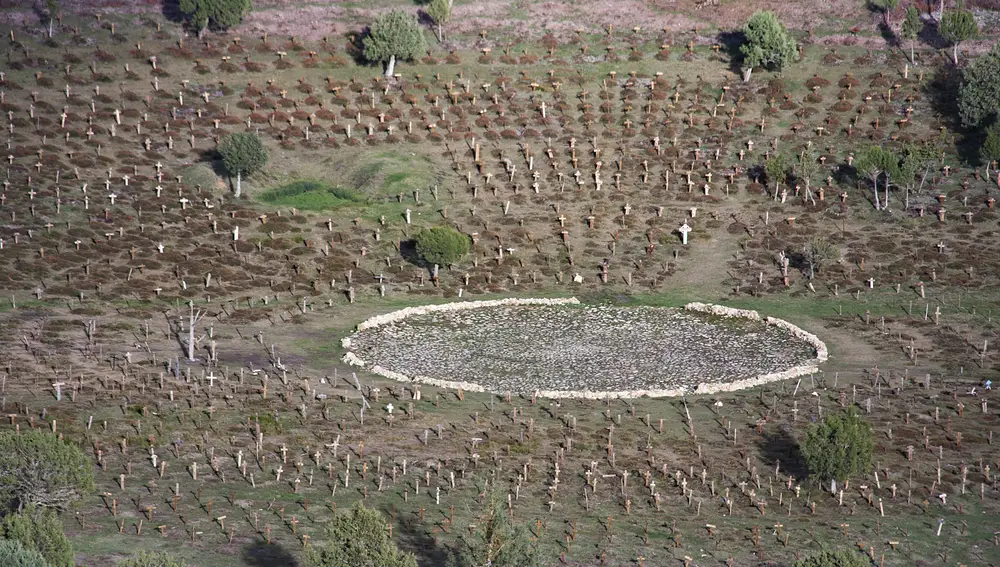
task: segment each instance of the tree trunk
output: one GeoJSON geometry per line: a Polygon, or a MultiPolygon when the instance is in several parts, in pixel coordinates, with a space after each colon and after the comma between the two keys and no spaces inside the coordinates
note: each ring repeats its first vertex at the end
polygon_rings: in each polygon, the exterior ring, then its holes
{"type": "Polygon", "coordinates": [[[198,31],[198,40],[202,40],[207,32],[208,24],[207,26],[207,22],[205,25],[201,27],[198,31]]]}
{"type": "Polygon", "coordinates": [[[396,61],[395,55],[391,55],[386,67],[385,76],[387,79],[391,79],[394,74],[394,69],[396,61]]]}
{"type": "Polygon", "coordinates": [[[195,360],[195,327],[204,314],[201,310],[196,311],[194,307],[193,301],[189,301],[189,306],[190,312],[188,330],[187,353],[187,358],[190,362],[195,360]]]}
{"type": "Polygon", "coordinates": [[[958,57],[958,48],[959,44],[955,43],[953,47],[953,61],[956,66],[958,66],[959,62],[958,57]]]}
{"type": "Polygon", "coordinates": [[[752,72],[753,67],[749,67],[746,71],[744,75],[744,82],[749,82],[752,72]]]}
{"type": "Polygon", "coordinates": [[[443,42],[443,26],[439,24],[437,26],[437,36],[439,43],[443,42]]]}
{"type": "Polygon", "coordinates": [[[909,195],[910,185],[906,185],[905,190],[905,198],[904,207],[907,211],[909,208],[909,195]]]}
{"type": "Polygon", "coordinates": [[[873,180],[874,186],[875,207],[877,211],[881,209],[877,187],[877,174],[873,180]]]}
{"type": "Polygon", "coordinates": [[[241,172],[237,171],[237,177],[235,195],[236,199],[241,197],[241,172]]]}
{"type": "Polygon", "coordinates": [[[911,39],[910,46],[910,59],[912,64],[916,65],[915,61],[914,50],[914,45],[915,41],[911,39]]]}
{"type": "Polygon", "coordinates": [[[195,348],[195,326],[197,321],[196,319],[192,302],[190,306],[191,311],[189,319],[189,324],[188,333],[189,333],[187,345],[187,359],[191,361],[195,360],[194,356],[195,348]]]}
{"type": "Polygon", "coordinates": [[[48,37],[51,38],[53,37],[53,25],[54,15],[50,14],[48,24],[48,37]]]}

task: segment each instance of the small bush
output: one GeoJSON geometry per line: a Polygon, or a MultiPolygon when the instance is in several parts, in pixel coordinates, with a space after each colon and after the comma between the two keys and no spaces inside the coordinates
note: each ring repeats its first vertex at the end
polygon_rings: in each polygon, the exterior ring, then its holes
{"type": "Polygon", "coordinates": [[[418,233],[415,239],[417,254],[428,264],[435,264],[444,266],[452,264],[468,253],[470,245],[469,237],[462,233],[452,228],[444,226],[438,226],[429,229],[425,229],[418,233]]]}
{"type": "Polygon", "coordinates": [[[850,550],[839,550],[835,551],[824,551],[796,562],[793,567],[868,567],[871,563],[858,553],[850,550]]]}
{"type": "Polygon", "coordinates": [[[141,551],[117,563],[116,567],[185,567],[185,564],[179,559],[164,552],[155,552],[141,551]]]}

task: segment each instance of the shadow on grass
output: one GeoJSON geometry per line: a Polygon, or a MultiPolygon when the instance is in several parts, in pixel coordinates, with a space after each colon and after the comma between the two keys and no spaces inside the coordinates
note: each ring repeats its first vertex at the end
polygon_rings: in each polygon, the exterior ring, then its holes
{"type": "Polygon", "coordinates": [[[744,56],[740,50],[740,46],[745,42],[745,35],[742,30],[723,31],[717,35],[717,41],[722,47],[722,49],[728,57],[729,67],[730,71],[740,77],[743,73],[742,65],[744,56]]]}
{"type": "Polygon", "coordinates": [[[400,527],[398,540],[400,549],[412,553],[416,556],[419,566],[428,567],[459,566],[454,550],[438,545],[422,525],[410,518],[400,520],[400,527]]]}
{"type": "Polygon", "coordinates": [[[243,553],[244,564],[254,567],[296,567],[301,565],[293,554],[280,545],[261,542],[257,542],[244,548],[243,553]]]}
{"type": "Polygon", "coordinates": [[[981,167],[980,149],[985,139],[985,128],[967,128],[960,122],[958,102],[962,79],[962,70],[949,65],[938,68],[925,88],[929,102],[936,115],[940,116],[943,124],[948,130],[959,134],[955,142],[955,149],[959,157],[966,163],[973,167],[981,167]]]}
{"type": "Polygon", "coordinates": [[[808,476],[808,468],[801,452],[797,441],[791,433],[789,428],[783,426],[774,431],[766,432],[762,440],[756,444],[764,463],[770,467],[780,464],[780,474],[785,475],[791,474],[798,479],[803,479],[808,476]]]}

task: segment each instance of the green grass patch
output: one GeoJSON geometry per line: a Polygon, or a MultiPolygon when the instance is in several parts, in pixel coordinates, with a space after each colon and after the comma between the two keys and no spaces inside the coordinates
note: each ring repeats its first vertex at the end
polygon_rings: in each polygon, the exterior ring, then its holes
{"type": "Polygon", "coordinates": [[[352,169],[348,163],[345,183],[366,194],[372,195],[376,194],[389,195],[400,193],[410,196],[414,189],[423,190],[428,193],[434,177],[434,168],[429,158],[408,153],[388,151],[373,154],[361,155],[352,169]]]}
{"type": "Polygon", "coordinates": [[[299,180],[280,187],[269,190],[259,195],[258,200],[269,205],[291,207],[303,210],[329,210],[354,205],[363,205],[368,201],[363,194],[355,190],[339,186],[335,186],[321,181],[299,180]]]}

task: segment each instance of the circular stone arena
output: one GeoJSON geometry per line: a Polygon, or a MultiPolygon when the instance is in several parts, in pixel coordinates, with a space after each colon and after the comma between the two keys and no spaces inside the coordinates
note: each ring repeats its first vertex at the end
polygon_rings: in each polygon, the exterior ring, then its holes
{"type": "Polygon", "coordinates": [[[817,371],[817,364],[827,359],[827,348],[818,338],[783,320],[758,316],[756,312],[703,304],[688,304],[684,309],[641,307],[584,306],[574,299],[512,299],[463,302],[406,309],[366,320],[351,337],[344,339],[345,361],[393,379],[475,391],[533,393],[546,397],[657,397],[736,390],[817,371]]]}

